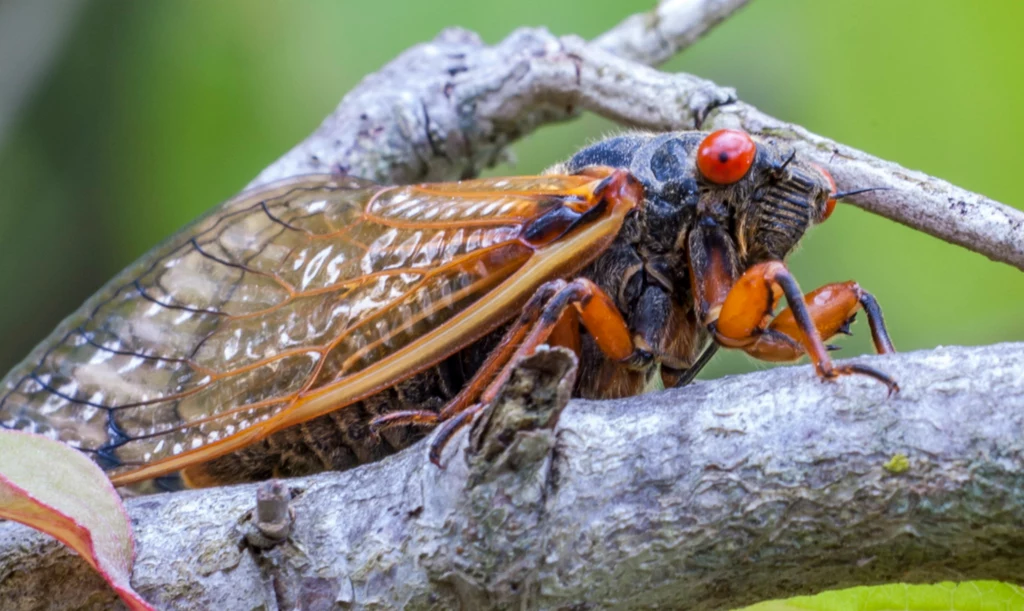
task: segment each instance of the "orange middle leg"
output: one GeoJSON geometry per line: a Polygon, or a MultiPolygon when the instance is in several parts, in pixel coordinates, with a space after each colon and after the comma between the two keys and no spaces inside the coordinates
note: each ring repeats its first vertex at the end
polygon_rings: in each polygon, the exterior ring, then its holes
{"type": "Polygon", "coordinates": [[[526,305],[522,314],[511,326],[501,341],[462,390],[439,412],[423,410],[410,410],[394,411],[374,419],[369,426],[374,431],[402,425],[435,426],[439,423],[451,418],[467,409],[481,394],[497,373],[509,360],[518,346],[539,316],[543,305],[560,289],[566,285],[565,281],[553,281],[540,286],[526,305]]]}
{"type": "Polygon", "coordinates": [[[459,394],[438,413],[423,411],[405,411],[393,412],[374,420],[370,427],[377,429],[400,425],[442,426],[430,446],[430,460],[439,465],[441,452],[450,438],[476,414],[495,399],[508,378],[515,363],[532,353],[539,346],[552,340],[561,345],[578,346],[579,324],[584,326],[604,353],[613,359],[626,361],[636,356],[627,324],[609,296],[589,279],[579,278],[569,282],[558,280],[546,283],[540,287],[508,331],[502,341],[459,394]]]}

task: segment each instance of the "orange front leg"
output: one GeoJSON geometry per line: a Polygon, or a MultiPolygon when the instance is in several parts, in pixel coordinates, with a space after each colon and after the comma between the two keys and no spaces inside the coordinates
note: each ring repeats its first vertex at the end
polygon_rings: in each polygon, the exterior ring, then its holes
{"type": "Polygon", "coordinates": [[[898,384],[887,375],[867,366],[852,364],[837,366],[832,363],[823,340],[845,329],[857,311],[863,307],[868,315],[876,348],[881,354],[894,351],[882,320],[881,311],[873,297],[853,282],[827,285],[804,297],[795,280],[783,263],[771,260],[751,267],[734,283],[711,325],[716,340],[724,346],[742,349],[755,358],[770,361],[794,360],[805,353],[809,355],[819,374],[825,379],[855,373],[873,377],[886,384],[891,392],[898,392],[898,384]],[[771,314],[783,294],[790,306],[776,317],[771,314]]]}
{"type": "MultiPolygon", "coordinates": [[[[880,307],[872,295],[863,290],[856,282],[849,281],[844,283],[833,283],[819,288],[804,297],[804,303],[819,334],[825,341],[839,333],[845,333],[858,311],[862,309],[866,312],[876,351],[881,354],[895,353],[894,348],[885,326],[880,307]]],[[[756,358],[767,361],[788,361],[797,359],[805,353],[799,339],[801,333],[791,308],[786,308],[774,318],[766,331],[745,351],[756,358]]]]}

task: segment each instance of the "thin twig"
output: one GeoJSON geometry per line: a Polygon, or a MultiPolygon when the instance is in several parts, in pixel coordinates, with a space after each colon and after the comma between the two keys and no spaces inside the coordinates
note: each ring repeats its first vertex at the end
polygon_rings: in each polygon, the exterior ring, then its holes
{"type": "Polygon", "coordinates": [[[651,66],[658,66],[694,43],[713,27],[750,2],[750,0],[665,0],[649,12],[632,15],[611,30],[594,39],[593,44],[603,50],[626,60],[651,66]]]}

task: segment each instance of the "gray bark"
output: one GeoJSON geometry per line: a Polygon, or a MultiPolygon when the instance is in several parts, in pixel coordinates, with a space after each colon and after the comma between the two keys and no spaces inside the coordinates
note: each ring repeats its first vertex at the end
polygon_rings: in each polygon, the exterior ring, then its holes
{"type": "MultiPolygon", "coordinates": [[[[256,484],[133,499],[126,503],[139,539],[133,585],[160,609],[348,608],[373,609],[644,608],[727,609],[759,600],[852,585],[975,579],[1024,580],[1024,343],[973,348],[955,347],[865,359],[900,380],[903,391],[889,399],[879,383],[858,376],[823,384],[808,366],[774,369],[616,401],[570,401],[553,432],[543,427],[562,404],[558,384],[567,365],[555,356],[527,366],[472,436],[461,432],[446,450],[443,470],[427,462],[425,442],[382,462],[348,471],[289,481],[295,518],[288,541],[266,552],[245,544],[246,522],[257,501],[256,484]]],[[[115,599],[88,567],[60,545],[18,524],[0,524],[5,551],[0,564],[0,597],[6,609],[107,608],[115,599]]]]}
{"type": "MultiPolygon", "coordinates": [[[[424,443],[376,465],[292,481],[294,524],[273,526],[290,537],[277,547],[248,514],[257,506],[255,485],[133,499],[127,504],[139,541],[133,584],[151,602],[166,609],[341,608],[632,608],[656,605],[720,610],[767,598],[870,583],[992,578],[1024,583],[1024,344],[1008,344],[876,357],[871,363],[898,378],[904,390],[888,400],[881,385],[861,378],[821,384],[809,367],[777,369],[614,402],[570,402],[553,433],[545,427],[565,399],[558,355],[520,372],[528,393],[515,385],[485,424],[449,445],[444,471],[428,463],[424,443]]],[[[893,186],[896,190],[863,194],[858,205],[1024,269],[1023,214],[980,196],[821,138],[736,101],[733,92],[691,75],[666,75],[636,63],[658,64],[745,2],[676,0],[661,4],[655,19],[631,18],[593,43],[523,29],[491,48],[471,33],[455,29],[410,50],[357,86],[316,132],[262,173],[253,184],[302,173],[333,170],[393,183],[468,177],[501,158],[507,145],[541,125],[590,110],[631,126],[658,130],[738,126],[782,140],[832,168],[840,187],[893,186]]],[[[86,565],[59,544],[17,524],[0,523],[0,599],[5,609],[110,608],[116,598],[86,565]]]]}

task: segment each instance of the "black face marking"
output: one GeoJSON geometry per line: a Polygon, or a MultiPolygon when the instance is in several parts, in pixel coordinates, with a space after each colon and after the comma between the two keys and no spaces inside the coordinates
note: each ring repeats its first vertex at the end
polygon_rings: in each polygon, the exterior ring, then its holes
{"type": "Polygon", "coordinates": [[[652,154],[650,165],[653,175],[661,182],[676,181],[686,176],[685,161],[687,157],[687,151],[683,144],[677,139],[671,139],[666,142],[652,154]]]}

